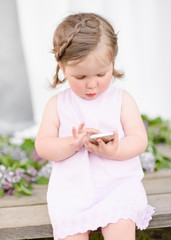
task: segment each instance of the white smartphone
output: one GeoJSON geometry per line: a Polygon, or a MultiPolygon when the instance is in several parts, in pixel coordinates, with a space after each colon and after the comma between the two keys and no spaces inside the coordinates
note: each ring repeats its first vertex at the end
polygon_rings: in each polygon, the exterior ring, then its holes
{"type": "Polygon", "coordinates": [[[106,133],[94,134],[89,137],[89,141],[94,144],[98,145],[97,139],[102,139],[105,143],[109,143],[108,142],[113,140],[114,138],[114,132],[108,132],[106,133]]]}

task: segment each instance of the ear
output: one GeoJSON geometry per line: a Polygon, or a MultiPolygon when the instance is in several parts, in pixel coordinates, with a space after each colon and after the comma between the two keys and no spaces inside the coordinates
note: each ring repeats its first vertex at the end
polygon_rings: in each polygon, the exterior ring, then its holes
{"type": "Polygon", "coordinates": [[[65,71],[64,66],[60,63],[62,62],[58,62],[60,68],[63,74],[65,75],[65,71]]]}

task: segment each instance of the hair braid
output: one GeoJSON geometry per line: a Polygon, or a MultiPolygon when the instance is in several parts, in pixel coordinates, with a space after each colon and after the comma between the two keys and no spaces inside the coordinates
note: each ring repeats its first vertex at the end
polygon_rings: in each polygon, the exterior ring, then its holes
{"type": "Polygon", "coordinates": [[[60,69],[59,64],[57,64],[56,71],[55,76],[54,74],[54,79],[53,83],[52,83],[49,85],[53,88],[55,88],[57,84],[61,83],[59,78],[58,75],[60,69]]]}
{"type": "Polygon", "coordinates": [[[60,44],[58,51],[57,52],[54,48],[52,51],[54,53],[55,53],[56,60],[59,61],[61,60],[65,52],[66,48],[67,48],[71,45],[72,41],[76,34],[78,34],[81,30],[82,25],[83,24],[79,23],[77,24],[76,24],[73,30],[73,31],[68,37],[67,41],[64,42],[60,44]]]}

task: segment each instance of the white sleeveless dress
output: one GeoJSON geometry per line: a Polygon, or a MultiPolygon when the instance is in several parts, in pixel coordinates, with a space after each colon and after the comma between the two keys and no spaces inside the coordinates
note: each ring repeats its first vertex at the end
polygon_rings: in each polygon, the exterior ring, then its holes
{"type": "MultiPolygon", "coordinates": [[[[153,207],[148,205],[145,191],[141,181],[144,175],[142,169],[139,157],[134,158],[122,161],[105,159],[89,152],[83,146],[81,150],[72,156],[60,162],[53,162],[52,171],[49,183],[47,197],[49,215],[52,225],[55,240],[79,233],[83,233],[89,230],[95,230],[99,227],[103,227],[110,223],[114,223],[121,219],[132,219],[136,224],[137,228],[144,229],[148,226],[149,222],[154,211],[153,207]]],[[[65,90],[58,95],[58,100],[57,109],[60,122],[59,137],[72,136],[72,126],[78,127],[81,122],[85,122],[85,128],[95,128],[103,132],[118,130],[119,139],[124,137],[123,129],[120,121],[121,113],[122,89],[116,88],[110,86],[104,93],[94,100],[86,100],[77,96],[70,88],[65,90]]]]}

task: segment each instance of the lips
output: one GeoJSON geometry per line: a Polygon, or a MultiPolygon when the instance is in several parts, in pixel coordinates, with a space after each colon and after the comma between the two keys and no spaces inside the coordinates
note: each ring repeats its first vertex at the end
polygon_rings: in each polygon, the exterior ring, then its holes
{"type": "Polygon", "coordinates": [[[93,97],[97,94],[95,93],[93,93],[91,94],[87,94],[85,95],[89,97],[93,97]]]}

